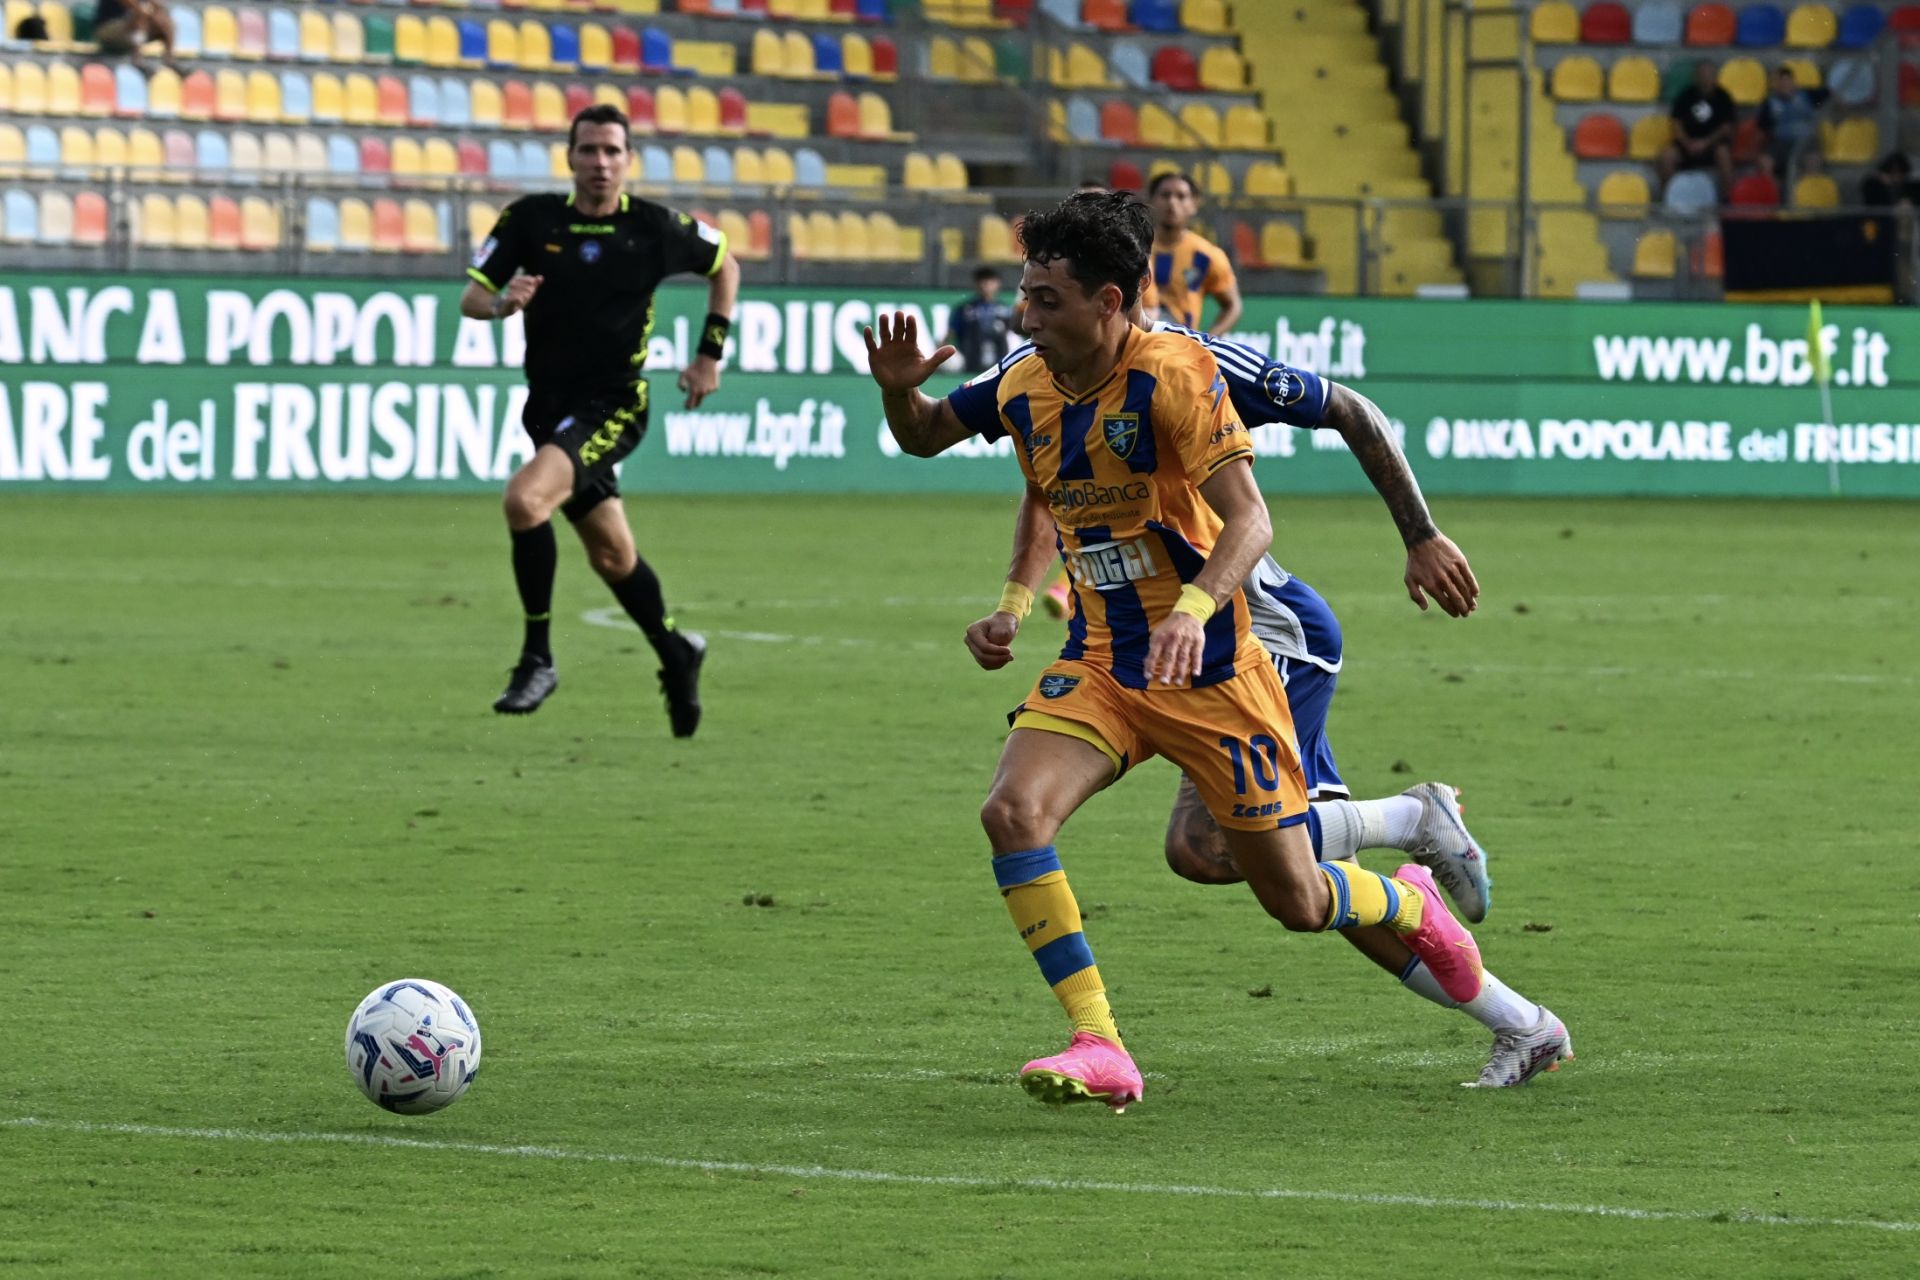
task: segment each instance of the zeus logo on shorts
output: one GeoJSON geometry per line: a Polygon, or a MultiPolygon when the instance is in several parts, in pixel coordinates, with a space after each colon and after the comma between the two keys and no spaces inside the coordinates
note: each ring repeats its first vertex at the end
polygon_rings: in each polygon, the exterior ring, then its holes
{"type": "Polygon", "coordinates": [[[1097,589],[1111,589],[1155,575],[1158,571],[1147,539],[1143,537],[1129,542],[1113,542],[1083,547],[1066,553],[1067,568],[1077,583],[1097,589]]]}

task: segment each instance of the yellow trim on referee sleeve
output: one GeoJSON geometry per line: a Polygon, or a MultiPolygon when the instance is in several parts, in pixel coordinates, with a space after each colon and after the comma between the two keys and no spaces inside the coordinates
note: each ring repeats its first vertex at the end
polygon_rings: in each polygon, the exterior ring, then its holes
{"type": "Polygon", "coordinates": [[[706,276],[711,277],[717,274],[725,263],[729,246],[729,239],[726,231],[714,228],[719,237],[714,261],[706,276]]]}
{"type": "Polygon", "coordinates": [[[1124,769],[1123,757],[1095,729],[1088,725],[1034,710],[1021,710],[1016,714],[1011,728],[1034,730],[1055,733],[1083,741],[1099,750],[1111,761],[1117,777],[1124,769]]]}
{"type": "Polygon", "coordinates": [[[477,268],[469,267],[467,273],[475,282],[479,283],[490,292],[498,294],[501,287],[496,285],[477,268]]]}

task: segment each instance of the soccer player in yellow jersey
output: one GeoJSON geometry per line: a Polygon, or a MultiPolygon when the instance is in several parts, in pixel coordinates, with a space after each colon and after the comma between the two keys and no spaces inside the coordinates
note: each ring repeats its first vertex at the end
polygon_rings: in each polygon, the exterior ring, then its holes
{"type": "Polygon", "coordinates": [[[1154,234],[1150,264],[1152,286],[1144,300],[1149,319],[1167,321],[1217,334],[1229,333],[1242,315],[1243,307],[1235,274],[1224,250],[1192,231],[1189,226],[1199,206],[1199,195],[1192,179],[1183,173],[1173,172],[1158,174],[1148,185],[1148,202],[1153,212],[1154,234]],[[1220,306],[1210,327],[1202,324],[1202,310],[1209,297],[1220,306]]]}
{"type": "MultiPolygon", "coordinates": [[[[1284,690],[1251,631],[1240,585],[1272,540],[1269,515],[1251,474],[1252,449],[1211,352],[1181,335],[1143,333],[1128,320],[1145,267],[1146,213],[1132,196],[1083,194],[1024,219],[1024,289],[1035,352],[1000,376],[999,409],[1027,481],[1035,517],[1050,520],[1081,600],[1063,652],[1017,711],[982,815],[997,883],[1019,932],[1068,1015],[1073,1035],[1067,1051],[1026,1064],[1022,1084],[1045,1102],[1097,1100],[1119,1110],[1142,1095],[1141,1075],[1121,1040],[1053,840],[1077,807],[1145,758],[1163,754],[1192,779],[1259,903],[1289,929],[1308,932],[1386,924],[1418,955],[1453,999],[1470,1000],[1482,987],[1478,946],[1443,904],[1430,872],[1410,863],[1388,878],[1345,863],[1316,863],[1305,828],[1308,800],[1284,690]]],[[[947,404],[918,390],[952,351],[923,355],[911,316],[883,316],[865,338],[890,429],[905,453],[931,457],[974,434],[947,404]]],[[[1006,584],[1001,608],[1024,616],[1040,575],[1006,584]]]]}

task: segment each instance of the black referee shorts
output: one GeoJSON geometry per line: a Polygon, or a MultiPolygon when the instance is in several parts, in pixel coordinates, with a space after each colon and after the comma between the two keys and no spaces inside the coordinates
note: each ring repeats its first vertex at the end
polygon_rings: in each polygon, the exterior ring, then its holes
{"type": "Polygon", "coordinates": [[[648,383],[643,379],[629,387],[580,393],[531,392],[523,410],[522,422],[536,448],[551,444],[563,449],[574,465],[574,493],[560,508],[570,522],[578,522],[603,501],[620,495],[614,466],[640,445],[648,426],[648,383]]]}

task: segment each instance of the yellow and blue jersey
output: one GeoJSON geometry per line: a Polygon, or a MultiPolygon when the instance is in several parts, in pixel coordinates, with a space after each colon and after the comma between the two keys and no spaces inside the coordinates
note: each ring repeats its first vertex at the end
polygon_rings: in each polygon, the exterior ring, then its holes
{"type": "MultiPolygon", "coordinates": [[[[1253,458],[1251,439],[1236,411],[1219,364],[1205,346],[1178,334],[1129,331],[1119,363],[1099,387],[1078,395],[1061,386],[1036,353],[1008,360],[948,397],[961,421],[990,439],[1011,435],[1026,479],[1046,494],[1069,573],[1073,602],[1062,658],[1108,668],[1122,688],[1149,689],[1145,667],[1150,629],[1166,617],[1181,592],[1204,565],[1223,526],[1198,487],[1224,467],[1253,458]]],[[[1237,594],[1208,621],[1201,670],[1191,687],[1217,685],[1265,658],[1250,632],[1245,600],[1237,594]]]]}
{"type": "Polygon", "coordinates": [[[1235,286],[1236,277],[1224,250],[1190,230],[1184,231],[1171,249],[1163,250],[1156,244],[1151,257],[1152,286],[1143,301],[1151,315],[1157,310],[1160,318],[1189,327],[1200,328],[1205,299],[1235,286]]]}

